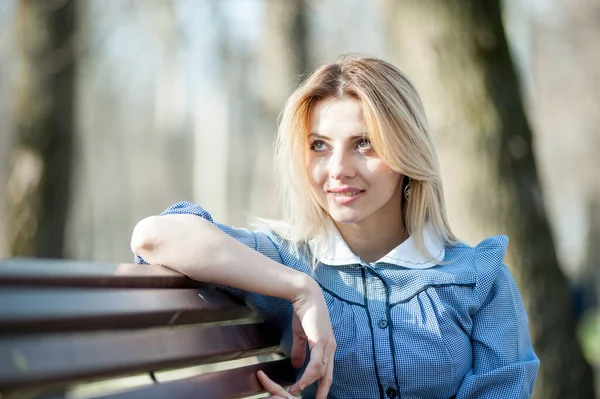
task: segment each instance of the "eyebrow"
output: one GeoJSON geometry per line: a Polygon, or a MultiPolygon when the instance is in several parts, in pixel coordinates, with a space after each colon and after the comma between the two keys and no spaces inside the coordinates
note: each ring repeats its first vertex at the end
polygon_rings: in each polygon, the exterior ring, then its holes
{"type": "MultiPolygon", "coordinates": [[[[331,140],[329,137],[321,135],[317,133],[312,132],[307,136],[310,138],[314,138],[327,140],[331,140]]],[[[369,136],[367,132],[363,132],[356,135],[351,136],[350,139],[351,140],[368,138],[369,136]]]]}

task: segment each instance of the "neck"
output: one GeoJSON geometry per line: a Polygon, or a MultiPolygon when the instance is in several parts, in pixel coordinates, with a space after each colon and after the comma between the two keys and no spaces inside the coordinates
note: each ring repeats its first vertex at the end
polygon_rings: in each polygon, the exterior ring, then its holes
{"type": "Polygon", "coordinates": [[[408,235],[400,217],[396,220],[391,218],[382,223],[379,221],[374,222],[364,221],[359,224],[345,224],[335,223],[336,226],[342,237],[350,249],[359,257],[363,260],[369,263],[374,262],[380,259],[407,239],[408,235]]]}

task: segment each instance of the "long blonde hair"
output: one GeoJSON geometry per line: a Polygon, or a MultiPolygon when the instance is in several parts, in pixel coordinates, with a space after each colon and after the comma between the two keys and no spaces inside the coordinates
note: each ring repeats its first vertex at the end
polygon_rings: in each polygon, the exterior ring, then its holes
{"type": "Polygon", "coordinates": [[[439,165],[421,99],[409,79],[397,68],[388,62],[374,58],[365,57],[360,58],[344,58],[337,62],[322,66],[304,81],[289,98],[281,115],[276,143],[275,161],[280,183],[283,209],[283,220],[279,223],[270,223],[271,228],[284,238],[299,246],[318,236],[325,234],[329,217],[312,191],[307,170],[308,133],[310,129],[310,112],[316,102],[329,98],[354,98],[361,104],[365,125],[374,150],[388,165],[392,170],[411,179],[410,199],[406,203],[403,216],[408,234],[412,236],[416,246],[428,259],[433,257],[426,250],[422,232],[427,222],[435,235],[445,244],[456,243],[457,239],[452,232],[447,219],[439,165]]]}

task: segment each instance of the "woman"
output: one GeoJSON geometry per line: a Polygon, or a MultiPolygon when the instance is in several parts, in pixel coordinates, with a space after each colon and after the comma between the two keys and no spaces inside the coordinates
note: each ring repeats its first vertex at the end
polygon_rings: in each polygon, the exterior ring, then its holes
{"type": "Polygon", "coordinates": [[[414,87],[398,68],[377,58],[359,58],[326,65],[314,72],[288,100],[279,126],[276,156],[283,194],[284,220],[256,232],[216,224],[204,209],[189,203],[178,203],[158,216],[143,219],[134,229],[131,245],[138,261],[162,264],[196,279],[225,286],[256,309],[261,316],[280,325],[284,347],[294,366],[305,370],[288,392],[259,372],[260,383],[275,397],[285,398],[302,391],[303,397],[329,398],[522,398],[531,396],[539,364],[530,342],[525,311],[517,288],[503,260],[508,240],[505,236],[490,237],[473,248],[458,241],[447,221],[438,162],[421,101],[414,87]],[[310,349],[310,359],[304,359],[307,342],[310,349]]]}

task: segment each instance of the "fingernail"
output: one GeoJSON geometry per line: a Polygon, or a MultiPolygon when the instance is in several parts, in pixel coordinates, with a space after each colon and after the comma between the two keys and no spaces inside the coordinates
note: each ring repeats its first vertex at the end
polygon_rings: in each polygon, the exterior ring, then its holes
{"type": "Polygon", "coordinates": [[[304,389],[304,386],[302,385],[298,386],[295,386],[291,388],[290,387],[289,393],[293,395],[295,395],[297,394],[304,389]]]}

